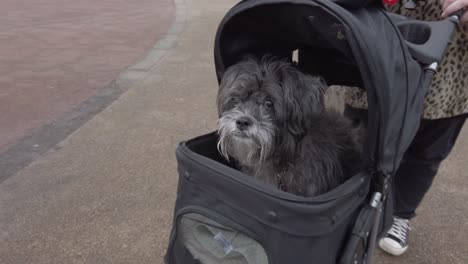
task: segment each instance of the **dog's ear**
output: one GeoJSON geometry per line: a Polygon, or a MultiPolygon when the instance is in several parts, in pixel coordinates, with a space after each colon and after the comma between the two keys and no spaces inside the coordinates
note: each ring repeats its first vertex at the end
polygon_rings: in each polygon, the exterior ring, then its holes
{"type": "Polygon", "coordinates": [[[287,69],[287,72],[282,73],[282,86],[284,97],[285,111],[286,115],[285,117],[289,132],[297,136],[302,136],[311,125],[315,117],[321,114],[324,108],[324,94],[327,87],[322,78],[305,74],[295,69],[287,69]]]}

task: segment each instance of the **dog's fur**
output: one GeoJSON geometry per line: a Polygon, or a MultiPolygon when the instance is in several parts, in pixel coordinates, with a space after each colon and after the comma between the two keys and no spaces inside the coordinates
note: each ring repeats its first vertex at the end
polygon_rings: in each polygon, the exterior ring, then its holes
{"type": "Polygon", "coordinates": [[[270,57],[264,57],[261,61],[249,58],[230,67],[224,74],[217,99],[219,116],[218,127],[219,138],[218,147],[221,154],[227,159],[233,158],[242,172],[274,186],[295,194],[308,197],[328,192],[360,169],[361,159],[361,145],[357,131],[346,118],[336,112],[324,110],[324,93],[327,87],[321,78],[304,74],[293,65],[283,60],[276,60],[270,57]]]}

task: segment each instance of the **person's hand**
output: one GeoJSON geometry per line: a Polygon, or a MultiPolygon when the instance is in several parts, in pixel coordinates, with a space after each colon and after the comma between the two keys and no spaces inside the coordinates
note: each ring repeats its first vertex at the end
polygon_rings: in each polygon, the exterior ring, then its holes
{"type": "Polygon", "coordinates": [[[446,17],[450,15],[459,10],[465,10],[465,11],[460,19],[462,23],[468,23],[468,0],[444,0],[446,1],[441,0],[443,1],[443,10],[442,17],[446,17]]]}

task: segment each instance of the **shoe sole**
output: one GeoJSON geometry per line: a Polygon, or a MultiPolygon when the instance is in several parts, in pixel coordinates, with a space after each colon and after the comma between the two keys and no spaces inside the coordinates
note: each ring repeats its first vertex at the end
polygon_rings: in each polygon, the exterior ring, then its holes
{"type": "Polygon", "coordinates": [[[396,248],[392,246],[387,243],[382,239],[379,242],[379,247],[385,252],[394,256],[399,256],[406,252],[408,248],[408,246],[401,248],[396,248]]]}

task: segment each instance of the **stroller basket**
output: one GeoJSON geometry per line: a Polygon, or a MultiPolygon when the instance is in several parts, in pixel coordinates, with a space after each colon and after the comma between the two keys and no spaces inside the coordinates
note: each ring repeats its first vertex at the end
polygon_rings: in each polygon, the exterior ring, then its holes
{"type": "Polygon", "coordinates": [[[318,263],[336,263],[340,252],[344,248],[348,231],[355,221],[359,209],[365,200],[369,189],[369,175],[362,173],[355,176],[334,190],[326,194],[311,198],[300,197],[265,186],[229,166],[217,152],[217,134],[211,133],[180,144],[177,149],[177,155],[179,175],[179,190],[176,205],[179,209],[175,216],[174,230],[167,259],[169,263],[197,263],[195,259],[200,259],[207,263],[303,263],[305,259],[314,260],[318,263]],[[203,246],[197,247],[190,245],[195,241],[204,241],[203,246]],[[226,243],[217,239],[221,236],[230,241],[226,243]],[[263,259],[264,262],[251,261],[263,259]],[[264,257],[259,257],[260,251],[264,257]]]}
{"type": "Polygon", "coordinates": [[[174,264],[238,264],[370,263],[377,236],[391,224],[392,216],[391,180],[418,128],[425,93],[449,42],[457,22],[457,17],[438,22],[412,21],[400,16],[387,14],[376,2],[365,0],[244,0],[231,9],[220,24],[216,35],[214,52],[217,78],[221,79],[227,68],[243,59],[246,54],[261,57],[266,54],[291,60],[294,51],[298,51],[298,66],[303,71],[322,75],[329,85],[357,86],[366,90],[368,99],[368,138],[365,147],[366,170],[357,174],[330,192],[311,198],[299,197],[264,185],[234,169],[217,151],[217,133],[207,134],[179,144],[176,151],[179,179],[172,231],[165,263],[174,264]]]}

